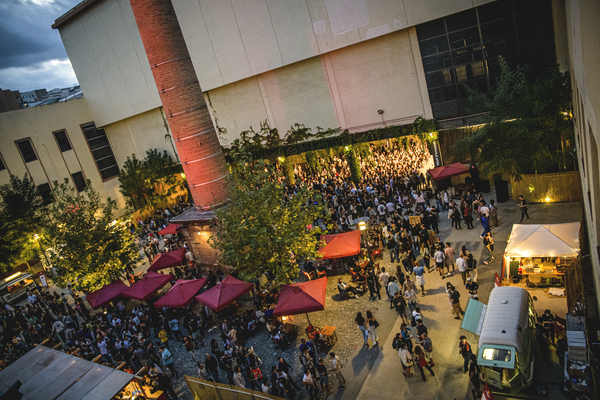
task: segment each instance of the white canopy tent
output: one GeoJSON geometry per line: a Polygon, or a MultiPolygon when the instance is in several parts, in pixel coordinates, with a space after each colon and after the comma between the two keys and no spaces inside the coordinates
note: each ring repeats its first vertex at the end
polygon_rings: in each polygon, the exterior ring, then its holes
{"type": "Polygon", "coordinates": [[[505,252],[505,257],[576,257],[579,253],[579,240],[580,222],[572,222],[574,223],[551,224],[514,224],[512,230],[505,252]]]}

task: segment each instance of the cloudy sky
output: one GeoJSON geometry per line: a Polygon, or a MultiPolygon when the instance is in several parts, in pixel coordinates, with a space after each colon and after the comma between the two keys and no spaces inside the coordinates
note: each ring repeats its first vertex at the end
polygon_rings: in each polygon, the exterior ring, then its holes
{"type": "Polygon", "coordinates": [[[67,56],[58,31],[51,28],[52,22],[82,0],[0,0],[0,57],[0,88],[4,89],[17,90],[22,92],[42,88],[50,89],[71,86],[77,84],[77,80],[67,56]]]}

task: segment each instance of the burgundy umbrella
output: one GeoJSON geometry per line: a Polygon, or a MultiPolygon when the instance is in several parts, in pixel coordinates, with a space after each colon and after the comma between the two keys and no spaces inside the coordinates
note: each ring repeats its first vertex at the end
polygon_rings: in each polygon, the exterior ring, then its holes
{"type": "Polygon", "coordinates": [[[152,264],[148,270],[155,271],[176,266],[182,264],[185,257],[186,249],[182,248],[176,250],[160,254],[155,257],[152,264]]]}
{"type": "Polygon", "coordinates": [[[183,280],[177,280],[176,284],[164,295],[157,301],[153,304],[157,308],[165,307],[172,308],[181,308],[186,306],[192,300],[194,296],[207,282],[207,278],[201,278],[203,279],[183,280]]]}
{"type": "Polygon", "coordinates": [[[148,271],[144,278],[136,282],[125,290],[122,292],[123,296],[142,301],[146,301],[161,288],[174,279],[171,274],[166,275],[155,271],[148,271]]]}
{"type": "Polygon", "coordinates": [[[183,226],[179,224],[170,224],[165,228],[163,229],[158,232],[158,235],[167,235],[174,234],[183,226]]]}
{"type": "Polygon", "coordinates": [[[122,280],[117,280],[112,283],[104,286],[100,289],[86,295],[86,299],[92,308],[95,309],[103,307],[108,304],[122,295],[123,291],[129,288],[122,280]]]}
{"type": "Polygon", "coordinates": [[[235,300],[252,290],[254,284],[244,282],[230,275],[215,286],[201,294],[195,297],[196,301],[210,308],[215,311],[221,311],[235,300]]]}
{"type": "MultiPolygon", "coordinates": [[[[323,277],[315,280],[299,283],[283,285],[279,297],[278,302],[273,312],[273,316],[277,317],[311,312],[324,310],[326,298],[327,278],[323,277]]],[[[307,318],[310,325],[310,321],[307,313],[307,318]]]]}
{"type": "Polygon", "coordinates": [[[437,181],[452,177],[453,176],[469,173],[470,172],[469,168],[462,164],[463,163],[455,163],[444,166],[435,168],[428,170],[428,173],[437,181]]]}

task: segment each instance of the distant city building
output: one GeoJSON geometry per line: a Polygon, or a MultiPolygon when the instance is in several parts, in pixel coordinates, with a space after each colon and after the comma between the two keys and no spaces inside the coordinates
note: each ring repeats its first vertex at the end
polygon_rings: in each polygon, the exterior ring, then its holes
{"type": "Polygon", "coordinates": [[[34,90],[25,92],[20,92],[20,95],[23,105],[26,106],[31,103],[33,103],[47,96],[48,93],[46,89],[36,89],[38,90],[34,90]]]}
{"type": "Polygon", "coordinates": [[[21,99],[18,91],[4,90],[0,89],[0,113],[15,110],[22,108],[21,99]]]}

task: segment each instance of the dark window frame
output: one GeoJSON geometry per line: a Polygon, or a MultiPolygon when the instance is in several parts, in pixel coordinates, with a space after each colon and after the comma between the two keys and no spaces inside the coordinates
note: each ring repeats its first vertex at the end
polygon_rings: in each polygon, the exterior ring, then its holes
{"type": "Polygon", "coordinates": [[[102,181],[105,182],[117,178],[120,171],[120,167],[116,158],[106,131],[102,128],[98,128],[93,121],[87,123],[81,124],[80,128],[85,139],[98,172],[102,181]],[[89,142],[100,138],[106,138],[107,145],[94,149],[93,149],[89,142]],[[109,149],[110,154],[97,159],[93,152],[103,149],[109,149]],[[107,167],[101,168],[98,162],[108,159],[112,157],[115,163],[107,167]],[[117,173],[104,179],[103,171],[107,171],[116,167],[117,173]],[[97,133],[102,133],[89,138],[86,132],[90,129],[92,125],[97,133]]]}
{"type": "Polygon", "coordinates": [[[29,138],[20,139],[15,141],[15,144],[24,163],[27,164],[31,162],[38,161],[39,161],[39,157],[31,139],[31,138],[27,137],[29,138]],[[20,146],[19,147],[19,143],[24,143],[27,142],[30,144],[33,154],[36,158],[28,161],[27,161],[25,156],[24,155],[20,146]]]}
{"type": "Polygon", "coordinates": [[[73,150],[73,147],[66,129],[62,129],[60,130],[54,131],[52,132],[58,147],[62,154],[63,153],[67,151],[73,150]],[[57,138],[57,134],[64,133],[66,141],[66,145],[67,143],[69,147],[68,149],[63,149],[63,147],[60,142],[58,136],[57,138]]]}
{"type": "Polygon", "coordinates": [[[45,205],[46,205],[50,204],[54,202],[54,199],[51,194],[52,189],[51,184],[47,182],[40,185],[36,185],[36,187],[42,198],[45,205]],[[48,190],[47,191],[45,190],[43,191],[39,188],[44,186],[48,186],[48,190]]]}
{"type": "Polygon", "coordinates": [[[78,192],[80,192],[84,191],[87,187],[86,179],[84,173],[83,175],[83,171],[77,171],[79,172],[72,173],[71,176],[73,182],[78,192]],[[82,181],[78,182],[78,178],[77,180],[75,176],[80,173],[82,181]]]}

